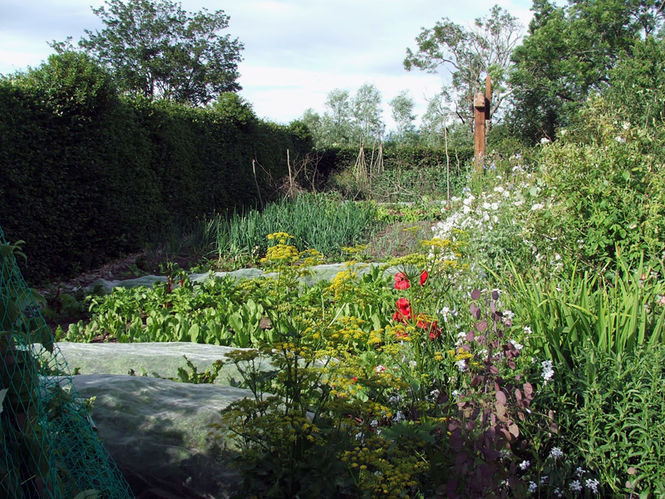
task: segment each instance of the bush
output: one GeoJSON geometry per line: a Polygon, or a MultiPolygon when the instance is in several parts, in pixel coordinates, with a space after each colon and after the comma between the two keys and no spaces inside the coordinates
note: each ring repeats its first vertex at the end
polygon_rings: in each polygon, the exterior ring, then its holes
{"type": "Polygon", "coordinates": [[[591,103],[583,114],[577,128],[570,132],[562,131],[560,140],[543,148],[541,163],[544,194],[554,206],[536,223],[540,231],[547,234],[561,248],[560,252],[574,255],[593,268],[599,268],[615,259],[616,246],[624,248],[624,256],[630,264],[638,263],[643,254],[648,259],[663,259],[665,224],[665,205],[661,202],[665,195],[665,172],[660,158],[664,143],[663,128],[655,129],[642,128],[632,123],[620,120],[604,101],[596,100],[591,103]]]}

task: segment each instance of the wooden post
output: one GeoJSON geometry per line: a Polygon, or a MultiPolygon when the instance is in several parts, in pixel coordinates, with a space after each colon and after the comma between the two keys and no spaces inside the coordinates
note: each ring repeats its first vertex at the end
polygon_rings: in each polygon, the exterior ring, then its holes
{"type": "Polygon", "coordinates": [[[479,92],[474,95],[474,155],[475,169],[476,173],[482,173],[484,170],[484,164],[486,133],[486,121],[490,119],[491,85],[491,79],[487,75],[486,82],[485,94],[479,92]]]}

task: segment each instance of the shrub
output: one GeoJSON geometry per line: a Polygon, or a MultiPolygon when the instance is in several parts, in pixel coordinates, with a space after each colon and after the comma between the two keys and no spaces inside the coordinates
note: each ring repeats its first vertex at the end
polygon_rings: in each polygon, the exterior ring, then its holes
{"type": "Polygon", "coordinates": [[[660,157],[663,141],[656,131],[618,120],[602,100],[592,101],[576,130],[568,133],[562,132],[560,140],[543,148],[541,163],[544,194],[555,207],[535,222],[537,230],[548,235],[564,253],[575,255],[586,264],[597,269],[614,260],[616,247],[624,248],[624,256],[630,264],[637,263],[644,254],[649,261],[663,259],[665,224],[665,172],[660,157]]]}

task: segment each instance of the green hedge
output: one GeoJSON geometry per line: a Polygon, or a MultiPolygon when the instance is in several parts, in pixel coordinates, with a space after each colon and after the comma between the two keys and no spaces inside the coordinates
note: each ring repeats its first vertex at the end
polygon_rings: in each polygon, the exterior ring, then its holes
{"type": "Polygon", "coordinates": [[[264,201],[274,192],[273,181],[286,176],[286,148],[294,154],[306,154],[312,143],[287,127],[270,124],[257,120],[237,96],[227,96],[216,106],[204,109],[187,107],[167,102],[119,97],[109,76],[80,53],[52,56],[41,68],[25,74],[0,79],[0,223],[10,241],[24,240],[28,260],[23,266],[24,275],[32,281],[65,276],[91,268],[125,252],[137,249],[167,228],[208,214],[242,206],[256,205],[258,195],[251,165],[254,158],[263,166],[256,173],[264,201]],[[224,113],[224,103],[233,102],[238,109],[224,113]]]}

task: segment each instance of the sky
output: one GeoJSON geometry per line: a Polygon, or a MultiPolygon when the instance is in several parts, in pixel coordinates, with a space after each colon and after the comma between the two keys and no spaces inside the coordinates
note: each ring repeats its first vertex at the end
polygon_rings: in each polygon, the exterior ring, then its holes
{"type": "MultiPolygon", "coordinates": [[[[365,82],[375,85],[381,93],[385,121],[390,129],[392,124],[389,101],[405,89],[415,103],[415,113],[420,117],[425,112],[427,100],[437,93],[448,74],[445,69],[436,75],[417,70],[406,71],[402,64],[407,48],[416,49],[415,39],[422,29],[433,27],[438,20],[445,17],[459,24],[471,26],[474,19],[488,14],[493,4],[498,4],[520,20],[525,30],[531,15],[531,0],[453,0],[181,0],[182,7],[189,12],[222,10],[231,17],[226,32],[244,43],[243,60],[239,65],[241,96],[249,102],[259,117],[280,123],[287,123],[302,116],[307,107],[323,114],[328,93],[334,89],[346,89],[353,95],[365,82]]],[[[103,24],[90,8],[103,5],[105,0],[0,0],[0,74],[8,74],[39,66],[53,52],[47,41],[62,41],[70,35],[77,42],[86,30],[102,30],[103,24]]]]}

